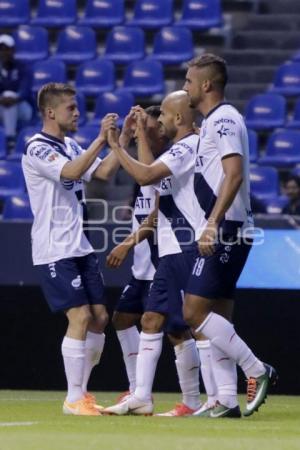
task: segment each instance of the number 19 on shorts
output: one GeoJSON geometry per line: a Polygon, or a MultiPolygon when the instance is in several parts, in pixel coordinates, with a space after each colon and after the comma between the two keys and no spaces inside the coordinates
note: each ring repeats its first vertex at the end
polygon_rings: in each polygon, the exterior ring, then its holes
{"type": "Polygon", "coordinates": [[[199,276],[201,275],[204,265],[205,261],[205,258],[198,257],[196,260],[193,270],[192,275],[199,276]]]}

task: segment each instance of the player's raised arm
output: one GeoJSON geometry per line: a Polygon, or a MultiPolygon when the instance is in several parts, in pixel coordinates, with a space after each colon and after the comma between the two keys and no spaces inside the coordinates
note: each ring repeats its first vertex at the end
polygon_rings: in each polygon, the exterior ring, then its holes
{"type": "Polygon", "coordinates": [[[133,158],[120,146],[119,141],[119,136],[117,131],[115,128],[111,128],[108,133],[108,142],[111,148],[115,153],[124,169],[142,186],[152,184],[157,182],[166,177],[171,175],[171,172],[165,164],[159,161],[156,161],[150,165],[143,164],[137,161],[133,158]]]}
{"type": "MultiPolygon", "coordinates": [[[[116,114],[110,114],[105,117],[101,123],[101,127],[100,132],[98,136],[92,143],[87,150],[75,159],[66,163],[63,168],[61,172],[61,178],[72,180],[79,180],[85,172],[89,169],[96,159],[100,150],[105,146],[107,138],[107,133],[109,128],[115,126],[116,114]]],[[[116,162],[112,156],[111,160],[117,167],[117,160],[116,162]]],[[[99,165],[99,172],[101,167],[103,164],[99,165]]],[[[106,167],[101,171],[105,172],[106,167]]],[[[97,173],[98,168],[95,172],[97,173]]]]}

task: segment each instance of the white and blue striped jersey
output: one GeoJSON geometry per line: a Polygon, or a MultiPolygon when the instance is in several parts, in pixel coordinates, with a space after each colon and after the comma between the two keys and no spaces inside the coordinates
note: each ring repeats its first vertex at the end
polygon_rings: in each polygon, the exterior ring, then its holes
{"type": "Polygon", "coordinates": [[[93,173],[102,161],[98,157],[86,173],[82,176],[82,180],[74,181],[61,178],[61,172],[64,165],[77,157],[84,151],[73,139],[67,137],[62,141],[45,133],[41,132],[36,134],[27,142],[22,160],[22,166],[34,219],[31,232],[32,242],[32,255],[34,265],[47,264],[66,258],[84,256],[94,251],[83,230],[83,220],[86,220],[85,212],[83,181],[89,181],[93,173]]]}
{"type": "Polygon", "coordinates": [[[157,188],[160,195],[158,218],[158,236],[159,256],[161,257],[170,254],[180,253],[186,248],[193,244],[194,240],[199,237],[198,224],[200,220],[200,208],[194,190],[194,183],[195,165],[197,153],[197,148],[199,144],[199,135],[192,133],[174,144],[171,148],[157,159],[163,162],[171,171],[172,175],[162,180],[157,188]]]}
{"type": "MultiPolygon", "coordinates": [[[[132,273],[135,278],[139,280],[153,280],[154,275],[158,264],[158,249],[154,234],[149,237],[135,246],[134,249],[132,273]]],[[[132,224],[132,232],[135,232],[139,227],[142,221],[149,216],[149,215],[155,208],[156,193],[154,187],[150,185],[151,186],[141,186],[135,201],[132,224]]]]}
{"type": "Polygon", "coordinates": [[[201,209],[201,228],[204,229],[219,194],[221,185],[224,179],[224,173],[222,165],[222,158],[234,154],[238,154],[242,156],[243,160],[243,181],[235,198],[232,204],[226,213],[221,225],[224,234],[229,235],[241,235],[251,233],[253,226],[253,220],[250,203],[249,159],[248,136],[246,127],[243,119],[239,112],[231,105],[226,103],[221,103],[209,113],[203,121],[201,126],[200,141],[196,162],[195,173],[195,190],[201,209]]]}

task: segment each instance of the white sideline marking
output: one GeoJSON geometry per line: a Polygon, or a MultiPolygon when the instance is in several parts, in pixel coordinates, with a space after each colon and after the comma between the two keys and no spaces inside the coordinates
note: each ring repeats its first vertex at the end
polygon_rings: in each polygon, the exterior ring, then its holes
{"type": "Polygon", "coordinates": [[[34,425],[40,423],[38,422],[0,422],[0,427],[4,427],[17,426],[29,426],[34,425]]]}

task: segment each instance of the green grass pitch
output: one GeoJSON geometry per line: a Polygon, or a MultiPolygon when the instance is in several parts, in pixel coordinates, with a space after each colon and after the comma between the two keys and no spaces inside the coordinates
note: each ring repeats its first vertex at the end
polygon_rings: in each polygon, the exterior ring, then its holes
{"type": "MultiPolygon", "coordinates": [[[[0,391],[0,450],[203,450],[300,450],[300,397],[270,396],[259,412],[248,418],[236,419],[172,418],[127,416],[123,417],[83,417],[65,416],[60,412],[64,395],[60,392],[0,391]]],[[[172,408],[180,398],[180,394],[164,394],[158,393],[154,395],[156,412],[165,411],[172,408]]],[[[115,402],[117,393],[97,393],[97,400],[104,405],[109,405],[115,402]]],[[[241,405],[243,408],[245,397],[241,396],[241,405]]]]}

